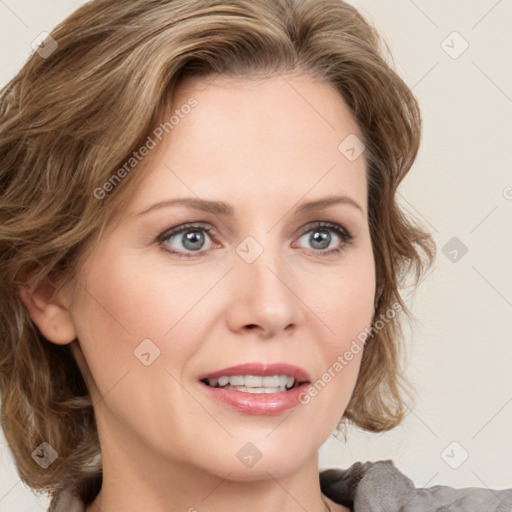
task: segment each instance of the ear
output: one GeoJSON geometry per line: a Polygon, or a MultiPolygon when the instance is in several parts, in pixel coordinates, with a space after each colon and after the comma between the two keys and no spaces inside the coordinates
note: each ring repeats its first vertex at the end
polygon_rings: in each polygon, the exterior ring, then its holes
{"type": "Polygon", "coordinates": [[[62,345],[71,343],[77,338],[75,327],[69,311],[70,300],[65,297],[64,291],[58,289],[52,283],[48,277],[34,289],[30,291],[27,286],[20,289],[20,295],[28,310],[32,319],[46,339],[56,344],[62,345]]]}

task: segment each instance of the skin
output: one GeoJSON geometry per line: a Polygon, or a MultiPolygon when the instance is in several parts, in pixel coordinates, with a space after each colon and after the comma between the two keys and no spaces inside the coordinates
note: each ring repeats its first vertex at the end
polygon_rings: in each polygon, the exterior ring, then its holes
{"type": "MultiPolygon", "coordinates": [[[[119,219],[113,220],[74,278],[74,286],[53,295],[42,286],[24,299],[44,335],[53,343],[79,343],[88,368],[87,380],[93,399],[102,449],[104,472],[103,489],[86,512],[197,510],[203,512],[236,510],[282,512],[327,510],[318,483],[318,449],[334,429],[346,407],[356,383],[362,351],[309,403],[273,416],[253,416],[229,409],[207,397],[197,379],[201,374],[247,362],[284,362],[304,368],[315,382],[347,350],[356,336],[370,326],[374,312],[375,270],[367,217],[366,163],[364,155],[350,162],[337,148],[348,135],[361,133],[343,100],[332,86],[303,75],[285,78],[277,75],[262,80],[217,78],[182,83],[175,96],[176,109],[193,96],[199,103],[151,153],[147,175],[119,219]],[[235,215],[230,217],[179,206],[158,207],[139,216],[154,203],[186,197],[223,201],[234,207],[235,215]],[[204,232],[204,246],[197,252],[189,251],[182,233],[159,243],[157,237],[177,225],[200,222],[212,228],[211,236],[204,232]],[[310,239],[320,221],[335,223],[351,233],[351,243],[343,242],[331,229],[328,249],[316,249],[310,239]],[[349,197],[361,207],[343,203],[296,215],[298,204],[334,195],[349,197]],[[146,367],[133,354],[144,339],[149,339],[160,349],[160,356],[146,367]],[[264,251],[253,263],[247,263],[235,249],[250,235],[264,251]],[[262,457],[253,467],[245,467],[236,454],[248,442],[256,446],[262,457]],[[170,251],[192,254],[184,258],[170,251]],[[338,254],[328,251],[342,246],[338,254]]],[[[331,511],[348,510],[329,501],[331,511]]]]}

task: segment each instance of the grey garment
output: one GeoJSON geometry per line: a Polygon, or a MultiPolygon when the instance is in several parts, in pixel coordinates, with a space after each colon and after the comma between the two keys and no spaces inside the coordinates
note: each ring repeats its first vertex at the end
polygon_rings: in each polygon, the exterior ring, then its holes
{"type": "MultiPolygon", "coordinates": [[[[448,486],[436,486],[428,488],[416,488],[411,480],[403,474],[389,461],[355,463],[346,470],[336,469],[325,470],[320,473],[320,484],[323,493],[332,500],[349,508],[354,512],[512,512],[512,489],[500,490],[477,488],[456,489],[448,486]]],[[[85,512],[84,501],[65,491],[53,500],[48,512],[85,512]]]]}
{"type": "Polygon", "coordinates": [[[414,483],[397,469],[391,460],[374,462],[355,463],[346,470],[332,469],[320,472],[321,491],[332,500],[348,507],[354,512],[512,512],[512,489],[498,490],[479,488],[465,488],[457,489],[447,486],[438,485],[428,488],[415,488],[414,483]]]}
{"type": "Polygon", "coordinates": [[[52,499],[48,512],[85,512],[85,506],[84,502],[80,499],[71,495],[69,491],[65,490],[57,496],[52,499]]]}

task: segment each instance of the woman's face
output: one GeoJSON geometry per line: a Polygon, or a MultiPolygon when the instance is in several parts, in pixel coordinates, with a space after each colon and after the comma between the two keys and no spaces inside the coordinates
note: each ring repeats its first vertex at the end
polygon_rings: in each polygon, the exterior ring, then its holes
{"type": "Polygon", "coordinates": [[[229,80],[225,77],[183,83],[177,91],[173,102],[180,114],[167,135],[147,156],[148,174],[118,221],[109,225],[100,242],[80,268],[69,312],[93,379],[90,383],[104,457],[124,458],[126,449],[139,465],[150,461],[199,469],[230,479],[278,478],[315,459],[319,446],[327,439],[344,412],[356,382],[362,353],[353,349],[355,340],[372,322],[375,288],[375,272],[367,215],[367,187],[364,152],[358,159],[358,127],[335,90],[326,83],[315,83],[307,76],[284,79],[279,75],[263,80],[229,80]],[[306,392],[318,380],[316,397],[306,392]],[[232,388],[215,388],[227,381],[232,388]],[[343,355],[349,350],[353,356],[350,361],[343,355]],[[301,387],[283,392],[288,385],[301,387]]]}

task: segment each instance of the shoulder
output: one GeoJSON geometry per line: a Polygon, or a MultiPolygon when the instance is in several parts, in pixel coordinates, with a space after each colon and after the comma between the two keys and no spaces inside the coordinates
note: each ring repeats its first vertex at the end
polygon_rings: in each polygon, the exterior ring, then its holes
{"type": "Polygon", "coordinates": [[[391,460],[374,462],[356,463],[346,469],[331,469],[320,472],[320,481],[322,492],[332,500],[345,506],[352,507],[354,512],[379,512],[383,510],[401,512],[429,512],[436,510],[447,512],[503,512],[512,510],[512,489],[497,490],[478,488],[466,488],[458,489],[440,485],[428,488],[415,488],[413,481],[399,471],[391,460]]]}

